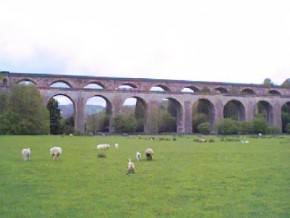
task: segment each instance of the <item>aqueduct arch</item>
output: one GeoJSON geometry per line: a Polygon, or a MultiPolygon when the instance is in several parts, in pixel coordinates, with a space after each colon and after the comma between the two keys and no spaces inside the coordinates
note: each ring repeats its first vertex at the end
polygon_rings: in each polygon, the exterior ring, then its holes
{"type": "Polygon", "coordinates": [[[61,75],[35,74],[0,72],[1,77],[0,90],[6,90],[20,81],[27,80],[33,81],[43,97],[45,105],[51,97],[59,94],[67,96],[74,102],[75,112],[75,129],[80,132],[84,132],[85,114],[85,105],[88,98],[95,96],[102,96],[107,99],[111,106],[111,114],[109,131],[113,133],[112,119],[121,111],[122,105],[126,98],[133,97],[140,99],[146,103],[146,113],[144,123],[144,132],[149,133],[156,133],[156,125],[154,121],[154,110],[158,109],[160,104],[164,98],[171,99],[176,103],[178,111],[177,120],[177,132],[182,133],[192,133],[192,106],[201,99],[205,102],[209,101],[210,121],[213,126],[218,121],[228,117],[228,110],[234,110],[234,118],[240,120],[248,120],[253,119],[257,111],[257,104],[262,104],[264,109],[259,109],[267,112],[267,119],[275,126],[282,129],[281,106],[290,101],[290,88],[285,88],[278,86],[266,87],[262,85],[215,82],[205,82],[178,80],[146,79],[142,78],[125,78],[103,77],[83,76],[61,75]],[[124,84],[134,84],[133,89],[129,90],[117,89],[124,84]],[[49,87],[56,82],[64,82],[69,87],[49,87]],[[159,86],[165,90],[161,92],[155,91],[149,91],[153,86],[159,86]],[[189,88],[183,93],[183,88],[189,88]],[[96,86],[87,86],[94,83],[96,86]],[[229,103],[234,108],[228,107],[229,103]],[[208,92],[203,87],[207,87],[208,92]],[[265,103],[257,103],[261,101],[265,103]]]}

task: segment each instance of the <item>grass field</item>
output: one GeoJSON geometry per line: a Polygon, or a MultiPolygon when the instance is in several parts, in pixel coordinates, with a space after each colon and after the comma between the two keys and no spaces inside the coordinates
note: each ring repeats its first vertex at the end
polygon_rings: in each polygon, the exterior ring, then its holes
{"type": "Polygon", "coordinates": [[[0,136],[0,217],[6,217],[136,217],[290,217],[290,137],[260,138],[249,138],[250,144],[242,144],[237,141],[222,141],[216,137],[214,143],[203,143],[193,142],[194,136],[177,137],[177,141],[151,141],[145,138],[116,136],[104,137],[18,136],[0,136]],[[143,160],[136,163],[136,174],[128,176],[126,174],[127,160],[130,156],[133,160],[137,151],[144,151],[147,146],[152,146],[155,152],[154,160],[150,162],[143,160]],[[97,150],[95,145],[99,143],[114,143],[119,142],[119,149],[111,149],[107,151],[107,158],[97,158],[97,150]],[[62,146],[64,152],[59,161],[51,161],[49,154],[49,148],[53,145],[62,146]],[[25,162],[21,159],[20,150],[25,146],[30,146],[32,150],[32,160],[25,162]]]}

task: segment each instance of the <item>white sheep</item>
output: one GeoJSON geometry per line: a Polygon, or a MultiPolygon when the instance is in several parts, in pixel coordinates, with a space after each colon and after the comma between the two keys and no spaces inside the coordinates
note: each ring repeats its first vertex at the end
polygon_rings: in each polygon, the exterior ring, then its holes
{"type": "Polygon", "coordinates": [[[147,148],[145,151],[145,155],[147,160],[152,160],[153,158],[153,156],[154,152],[152,148],[147,148]]]}
{"type": "Polygon", "coordinates": [[[110,144],[99,144],[98,146],[97,144],[97,149],[100,150],[105,150],[110,148],[110,144]]]}
{"type": "Polygon", "coordinates": [[[136,152],[136,160],[139,161],[141,160],[141,153],[140,152],[136,152]]]}
{"type": "Polygon", "coordinates": [[[29,148],[23,148],[21,152],[22,156],[24,161],[30,160],[31,154],[31,149],[29,148]]]}
{"type": "Polygon", "coordinates": [[[117,143],[114,144],[114,145],[117,150],[119,148],[119,144],[117,143]]]}
{"type": "Polygon", "coordinates": [[[53,160],[59,160],[59,158],[62,153],[62,148],[60,147],[55,146],[51,148],[50,149],[50,155],[51,155],[53,160]]]}
{"type": "Polygon", "coordinates": [[[132,159],[128,159],[128,168],[127,175],[133,173],[135,173],[135,164],[130,160],[132,159]]]}

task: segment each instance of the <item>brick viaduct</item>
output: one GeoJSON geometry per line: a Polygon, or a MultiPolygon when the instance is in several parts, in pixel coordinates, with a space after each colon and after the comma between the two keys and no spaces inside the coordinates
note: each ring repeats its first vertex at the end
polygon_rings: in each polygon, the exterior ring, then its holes
{"type": "MultiPolygon", "coordinates": [[[[258,110],[258,104],[262,102],[266,107],[268,121],[271,125],[281,129],[281,107],[285,104],[290,102],[290,89],[279,86],[266,87],[262,85],[215,82],[207,82],[176,80],[132,78],[97,77],[87,76],[56,75],[38,74],[13,73],[1,71],[0,74],[0,89],[6,89],[12,85],[20,83],[24,81],[29,81],[35,84],[43,97],[45,104],[53,97],[57,95],[64,95],[71,99],[74,105],[75,129],[81,132],[84,132],[85,115],[84,110],[87,100],[92,97],[99,96],[105,98],[110,109],[110,122],[112,125],[113,120],[112,118],[121,111],[123,102],[128,98],[133,97],[139,99],[144,103],[146,112],[145,116],[144,129],[144,133],[155,133],[154,122],[152,118],[152,111],[158,108],[163,99],[170,99],[177,103],[177,133],[192,133],[192,109],[194,104],[200,101],[208,102],[210,109],[210,114],[212,126],[218,121],[223,119],[225,107],[229,102],[235,102],[238,106],[240,120],[249,120],[253,119],[258,110]],[[50,86],[57,82],[61,82],[67,84],[69,88],[55,88],[50,86]],[[84,88],[89,84],[98,84],[103,89],[92,89],[84,88]],[[162,92],[150,91],[151,87],[160,87],[165,90],[162,92]],[[133,88],[128,90],[121,89],[124,84],[133,88]],[[192,90],[192,92],[181,92],[185,88],[192,90]]],[[[110,124],[110,132],[114,131],[113,126],[110,124]]]]}

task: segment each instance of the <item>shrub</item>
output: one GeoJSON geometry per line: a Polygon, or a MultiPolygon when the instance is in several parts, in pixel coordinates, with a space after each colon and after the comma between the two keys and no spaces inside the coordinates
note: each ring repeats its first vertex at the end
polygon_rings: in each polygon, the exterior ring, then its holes
{"type": "Polygon", "coordinates": [[[253,132],[253,122],[249,121],[242,121],[244,122],[240,122],[239,125],[239,133],[242,134],[252,134],[253,132]]]}
{"type": "Polygon", "coordinates": [[[137,122],[135,116],[132,114],[119,114],[121,115],[117,115],[114,119],[114,125],[116,132],[134,132],[136,130],[137,126],[137,122]]]}
{"type": "Polygon", "coordinates": [[[261,116],[257,116],[255,119],[254,118],[252,122],[253,128],[253,132],[257,134],[260,133],[265,134],[267,132],[268,126],[268,125],[265,119],[261,116]]]}
{"type": "Polygon", "coordinates": [[[286,133],[290,134],[290,124],[289,122],[286,126],[286,133]]]}
{"type": "Polygon", "coordinates": [[[197,128],[198,132],[204,134],[209,134],[210,132],[210,123],[208,122],[204,122],[200,124],[197,126],[197,128]]]}
{"type": "Polygon", "coordinates": [[[227,118],[223,120],[219,122],[218,122],[217,126],[217,130],[219,134],[226,135],[236,134],[240,131],[239,130],[238,122],[229,118],[227,118]]]}
{"type": "Polygon", "coordinates": [[[275,127],[268,127],[267,129],[267,133],[270,134],[277,134],[281,133],[281,130],[279,128],[275,127]]]}

